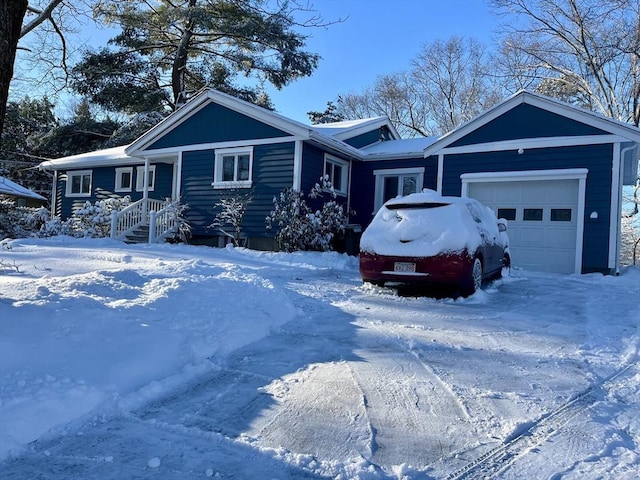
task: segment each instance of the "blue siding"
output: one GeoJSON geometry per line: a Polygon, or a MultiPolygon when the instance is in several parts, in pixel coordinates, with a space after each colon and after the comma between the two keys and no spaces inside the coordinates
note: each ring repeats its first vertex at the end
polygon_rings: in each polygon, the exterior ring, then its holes
{"type": "Polygon", "coordinates": [[[554,113],[526,104],[521,104],[490,122],[478,128],[449,146],[454,147],[482,143],[527,138],[568,136],[601,135],[609,133],[593,127],[554,113]]]}
{"type": "Polygon", "coordinates": [[[288,136],[290,134],[215,103],[211,103],[188,118],[168,132],[150,146],[148,150],[191,145],[230,141],[236,141],[254,139],[262,139],[288,136]]]}
{"type": "Polygon", "coordinates": [[[303,148],[302,174],[301,179],[301,189],[305,194],[309,192],[314,185],[320,181],[320,179],[324,174],[324,159],[325,151],[310,144],[304,143],[303,148]]]}
{"type": "MultiPolygon", "coordinates": [[[[266,237],[265,218],[273,208],[273,197],[277,195],[285,188],[293,185],[293,170],[294,142],[289,143],[254,146],[253,171],[253,189],[239,189],[240,194],[252,191],[253,199],[244,215],[243,234],[252,237],[266,237]]],[[[217,212],[215,205],[222,196],[229,194],[230,190],[212,188],[215,153],[213,149],[198,151],[184,152],[182,174],[182,201],[190,206],[185,215],[193,230],[195,236],[215,236],[220,235],[213,229],[208,227],[212,222],[217,212]]]]}
{"type": "Polygon", "coordinates": [[[383,135],[379,128],[377,128],[374,130],[366,133],[350,138],[343,140],[346,143],[353,147],[358,148],[362,148],[369,145],[379,142],[381,135],[383,135]]]}
{"type": "Polygon", "coordinates": [[[599,220],[596,224],[585,219],[583,254],[583,271],[606,271],[609,243],[609,232],[612,174],[612,164],[613,148],[611,144],[526,150],[522,156],[513,151],[495,152],[445,156],[444,164],[443,195],[461,195],[461,182],[460,175],[467,173],[509,171],[585,168],[589,170],[586,181],[585,214],[595,211],[599,212],[599,220]]]}
{"type": "MultiPolygon", "coordinates": [[[[103,167],[88,169],[92,171],[92,186],[91,197],[66,197],[66,172],[58,172],[59,179],[57,185],[56,214],[65,219],[71,216],[74,210],[80,208],[88,201],[92,203],[98,200],[128,196],[134,201],[141,199],[144,193],[135,190],[137,170],[138,165],[119,165],[118,168],[125,167],[133,167],[133,190],[129,192],[115,192],[115,167],[103,167]]],[[[160,200],[171,197],[172,191],[173,165],[160,163],[156,165],[156,176],[154,190],[149,192],[149,197],[160,200]]]]}
{"type": "Polygon", "coordinates": [[[352,223],[360,224],[364,228],[370,223],[373,218],[374,213],[375,189],[375,180],[374,171],[380,169],[410,168],[417,167],[425,167],[425,173],[423,181],[423,188],[436,189],[437,165],[437,160],[420,158],[412,159],[375,161],[366,161],[354,162],[353,166],[351,190],[351,208],[356,212],[351,218],[352,223]]]}

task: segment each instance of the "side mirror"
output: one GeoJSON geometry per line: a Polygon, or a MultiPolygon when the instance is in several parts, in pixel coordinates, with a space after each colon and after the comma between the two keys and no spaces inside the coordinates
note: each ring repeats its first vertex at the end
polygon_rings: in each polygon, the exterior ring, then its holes
{"type": "Polygon", "coordinates": [[[498,228],[499,232],[506,232],[507,230],[507,220],[502,218],[501,217],[498,221],[498,228]]]}

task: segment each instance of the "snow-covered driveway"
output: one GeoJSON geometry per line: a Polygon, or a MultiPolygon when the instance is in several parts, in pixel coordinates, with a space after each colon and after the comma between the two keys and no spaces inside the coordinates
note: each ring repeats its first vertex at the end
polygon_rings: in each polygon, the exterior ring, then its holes
{"type": "Polygon", "coordinates": [[[630,268],[620,277],[552,275],[518,271],[469,298],[457,300],[397,295],[395,290],[362,286],[354,260],[334,254],[276,254],[179,246],[140,247],[93,241],[62,243],[35,241],[14,242],[1,256],[5,265],[21,265],[0,273],[0,444],[5,446],[0,478],[364,478],[636,478],[640,462],[640,373],[638,369],[640,270],[630,268]],[[60,418],[40,432],[28,419],[30,411],[40,419],[53,412],[60,418]],[[21,352],[37,346],[46,358],[38,361],[21,352]],[[33,432],[20,438],[20,427],[33,432]]]}

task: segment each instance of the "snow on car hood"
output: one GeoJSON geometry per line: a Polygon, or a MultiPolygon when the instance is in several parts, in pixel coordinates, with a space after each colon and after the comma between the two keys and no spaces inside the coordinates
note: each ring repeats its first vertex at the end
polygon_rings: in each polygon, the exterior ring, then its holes
{"type": "MultiPolygon", "coordinates": [[[[397,256],[431,256],[443,253],[452,253],[466,250],[474,250],[480,246],[481,238],[478,227],[467,205],[471,199],[454,197],[443,197],[433,191],[426,191],[390,200],[379,210],[372,222],[362,234],[360,245],[360,250],[364,252],[397,256]],[[442,204],[443,206],[419,208],[420,204],[442,204]]],[[[489,222],[483,221],[482,226],[488,230],[494,227],[495,231],[487,231],[492,237],[497,236],[497,226],[494,220],[489,222]]],[[[492,212],[486,212],[486,207],[475,202],[471,205],[478,206],[479,214],[483,219],[492,212]]]]}

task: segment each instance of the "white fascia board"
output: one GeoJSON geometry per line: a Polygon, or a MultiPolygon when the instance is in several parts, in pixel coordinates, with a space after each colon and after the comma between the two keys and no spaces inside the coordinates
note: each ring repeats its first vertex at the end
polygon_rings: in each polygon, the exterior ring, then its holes
{"type": "MultiPolygon", "coordinates": [[[[398,132],[390,121],[386,116],[372,118],[368,121],[359,124],[351,128],[346,129],[335,135],[330,135],[334,138],[341,140],[349,139],[371,131],[375,127],[379,128],[385,126],[389,129],[394,139],[400,139],[398,132]]],[[[317,125],[317,127],[322,127],[322,125],[317,125]]]]}
{"type": "Polygon", "coordinates": [[[554,99],[527,91],[521,90],[504,101],[498,104],[477,117],[465,123],[441,137],[436,142],[425,149],[423,156],[427,157],[438,153],[449,145],[521,104],[528,104],[565,117],[594,127],[633,142],[640,143],[640,129],[631,125],[609,118],[604,117],[596,113],[579,109],[554,99]]]}
{"type": "Polygon", "coordinates": [[[606,144],[614,144],[624,139],[615,135],[588,135],[586,136],[546,137],[510,140],[461,146],[457,147],[443,148],[438,151],[438,154],[458,154],[475,153],[492,152],[514,150],[519,150],[576,146],[606,144]]]}
{"type": "Polygon", "coordinates": [[[584,168],[577,168],[573,169],[557,169],[539,170],[517,171],[484,172],[474,173],[466,173],[459,175],[463,183],[505,182],[518,181],[558,180],[573,179],[585,179],[588,173],[588,169],[584,168]]]}
{"type": "Polygon", "coordinates": [[[346,156],[353,159],[361,160],[363,156],[362,151],[343,142],[332,137],[316,132],[312,131],[309,140],[313,141],[323,146],[333,150],[346,156]]]}
{"type": "Polygon", "coordinates": [[[153,143],[169,131],[183,122],[211,103],[216,103],[273,127],[296,136],[309,137],[310,127],[289,119],[276,113],[250,103],[227,94],[210,89],[205,89],[190,101],[131,144],[126,150],[129,155],[136,155],[153,143]]]}
{"type": "Polygon", "coordinates": [[[277,137],[265,139],[242,140],[236,141],[230,141],[188,145],[151,150],[140,152],[141,157],[154,157],[166,155],[176,155],[182,152],[206,150],[212,150],[226,148],[233,148],[249,146],[266,145],[273,144],[294,142],[303,138],[291,135],[287,137],[277,137]]]}

